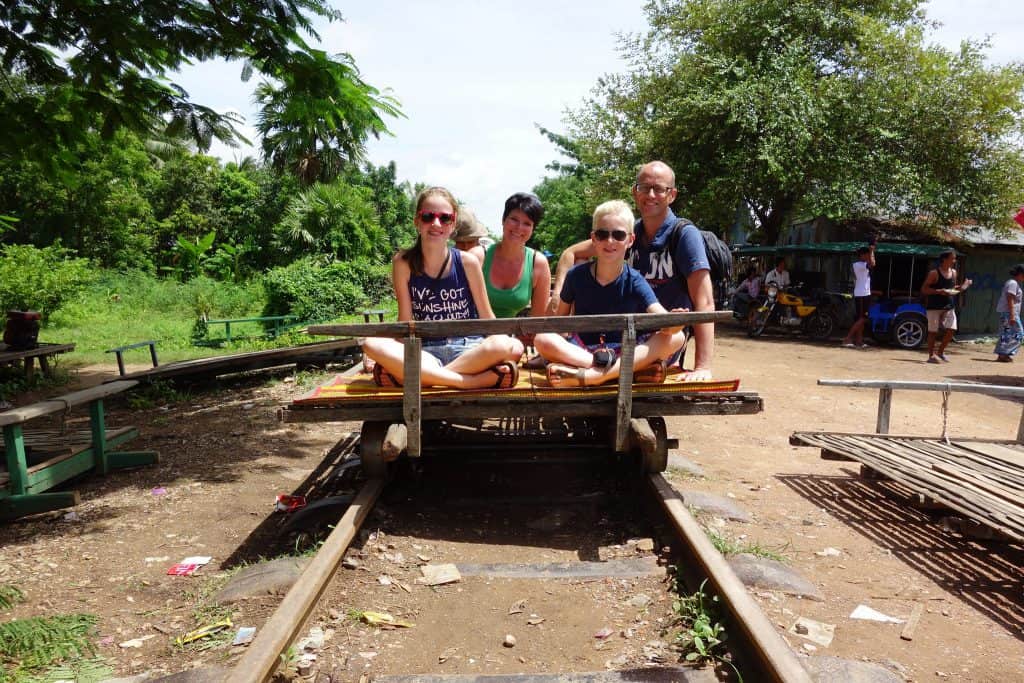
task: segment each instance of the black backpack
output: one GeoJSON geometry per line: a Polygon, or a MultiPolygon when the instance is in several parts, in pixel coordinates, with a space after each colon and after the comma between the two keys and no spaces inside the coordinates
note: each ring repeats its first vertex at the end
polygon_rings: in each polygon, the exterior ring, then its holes
{"type": "MultiPolygon", "coordinates": [[[[725,308],[729,285],[732,281],[733,273],[733,260],[731,250],[713,231],[698,229],[704,242],[710,270],[710,275],[714,289],[714,296],[717,310],[725,308]]],[[[673,228],[669,240],[668,247],[674,259],[683,228],[694,224],[686,218],[679,218],[673,228]]],[[[674,269],[676,273],[683,273],[678,264],[674,262],[674,269]]]]}

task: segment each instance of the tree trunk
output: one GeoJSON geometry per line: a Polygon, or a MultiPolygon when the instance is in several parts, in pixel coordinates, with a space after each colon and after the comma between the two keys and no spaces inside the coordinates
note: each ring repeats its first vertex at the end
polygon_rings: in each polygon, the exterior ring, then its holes
{"type": "Polygon", "coordinates": [[[788,221],[795,203],[795,196],[790,194],[776,196],[771,203],[771,208],[762,223],[761,230],[764,236],[764,243],[772,245],[777,244],[780,236],[784,230],[788,228],[788,221]]]}

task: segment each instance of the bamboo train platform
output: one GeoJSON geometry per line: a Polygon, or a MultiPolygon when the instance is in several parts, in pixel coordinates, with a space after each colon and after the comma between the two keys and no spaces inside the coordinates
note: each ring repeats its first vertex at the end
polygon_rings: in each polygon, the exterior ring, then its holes
{"type": "Polygon", "coordinates": [[[790,437],[790,444],[820,448],[822,459],[857,461],[867,468],[908,488],[924,502],[948,508],[1012,541],[1024,543],[1024,416],[1016,439],[948,438],[945,434],[938,436],[889,435],[889,415],[894,391],[938,391],[944,394],[944,413],[948,408],[948,398],[951,393],[975,393],[1010,399],[1024,399],[1024,389],[1017,387],[956,383],[909,382],[875,380],[818,380],[821,385],[880,389],[876,433],[844,433],[821,431],[796,431],[790,437]]]}

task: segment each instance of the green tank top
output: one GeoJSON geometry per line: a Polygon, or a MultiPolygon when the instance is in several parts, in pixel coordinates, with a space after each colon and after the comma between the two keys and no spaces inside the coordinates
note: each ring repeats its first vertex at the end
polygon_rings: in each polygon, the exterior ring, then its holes
{"type": "Polygon", "coordinates": [[[491,282],[490,275],[493,259],[494,251],[499,244],[495,243],[488,247],[485,253],[483,268],[487,293],[492,310],[497,318],[510,318],[514,317],[531,303],[532,285],[532,278],[534,263],[534,249],[525,247],[525,259],[522,276],[519,282],[512,289],[500,289],[493,286],[491,282]]]}

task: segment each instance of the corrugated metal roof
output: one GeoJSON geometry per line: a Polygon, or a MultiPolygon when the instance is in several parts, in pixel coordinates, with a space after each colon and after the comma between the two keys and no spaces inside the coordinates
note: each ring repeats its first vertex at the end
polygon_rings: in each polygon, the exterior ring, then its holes
{"type": "MultiPolygon", "coordinates": [[[[735,249],[734,253],[739,256],[747,256],[785,254],[842,254],[855,255],[858,248],[865,246],[866,242],[830,242],[828,243],[767,246],[746,246],[735,249]]],[[[918,244],[906,242],[879,242],[876,247],[876,255],[901,255],[931,257],[935,257],[950,247],[942,245],[926,244],[918,244]]]]}

